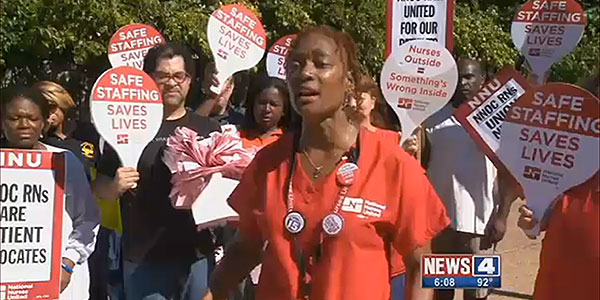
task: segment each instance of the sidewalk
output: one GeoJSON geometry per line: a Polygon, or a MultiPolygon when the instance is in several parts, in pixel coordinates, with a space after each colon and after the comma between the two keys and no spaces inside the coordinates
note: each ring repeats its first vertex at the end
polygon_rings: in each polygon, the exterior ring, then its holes
{"type": "MultiPolygon", "coordinates": [[[[497,253],[501,255],[502,261],[502,288],[496,291],[487,299],[492,300],[523,299],[532,299],[535,278],[538,269],[539,253],[541,246],[542,235],[535,240],[529,240],[517,226],[518,208],[524,203],[518,199],[512,206],[507,226],[507,232],[504,238],[497,247],[497,253]]],[[[455,300],[462,300],[462,292],[458,292],[455,297],[455,300]]]]}

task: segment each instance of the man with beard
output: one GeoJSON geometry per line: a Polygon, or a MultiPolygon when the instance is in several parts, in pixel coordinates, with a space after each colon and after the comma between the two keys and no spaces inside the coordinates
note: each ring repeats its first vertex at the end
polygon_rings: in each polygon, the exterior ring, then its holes
{"type": "Polygon", "coordinates": [[[167,43],[156,46],[149,51],[144,60],[144,71],[152,76],[163,96],[164,110],[164,118],[158,133],[144,150],[136,169],[127,167],[120,167],[119,161],[114,151],[106,152],[100,164],[100,173],[112,178],[100,197],[111,199],[121,198],[124,227],[123,240],[123,257],[125,294],[127,299],[178,299],[188,294],[190,287],[196,289],[207,286],[208,272],[213,262],[212,255],[214,248],[213,235],[208,231],[197,232],[195,224],[190,210],[177,210],[171,206],[169,195],[172,187],[170,171],[162,161],[162,155],[167,140],[177,127],[186,127],[196,131],[201,136],[207,137],[210,132],[221,130],[218,123],[200,115],[188,111],[185,106],[191,83],[195,77],[195,65],[187,48],[181,45],[167,43]],[[200,264],[205,276],[194,275],[194,282],[189,282],[192,264],[196,270],[200,264]]]}

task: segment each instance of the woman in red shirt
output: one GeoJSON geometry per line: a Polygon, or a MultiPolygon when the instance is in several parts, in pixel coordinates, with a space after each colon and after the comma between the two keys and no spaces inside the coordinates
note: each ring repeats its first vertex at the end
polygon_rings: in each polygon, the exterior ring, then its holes
{"type": "Polygon", "coordinates": [[[360,104],[359,109],[363,117],[361,125],[367,128],[373,132],[377,132],[379,128],[379,133],[384,135],[392,140],[389,142],[395,142],[399,145],[401,127],[397,116],[381,94],[378,84],[369,76],[363,75],[358,83],[356,87],[356,93],[360,100],[359,99],[360,104]]]}
{"type": "Polygon", "coordinates": [[[431,239],[449,224],[444,207],[418,163],[401,149],[366,129],[361,129],[354,90],[361,74],[355,44],[349,35],[326,26],[320,26],[303,31],[295,39],[287,59],[287,75],[292,105],[302,118],[302,129],[298,132],[290,132],[258,153],[228,202],[239,213],[239,233],[212,275],[209,292],[204,299],[225,299],[227,292],[246,276],[262,257],[262,271],[257,291],[257,299],[389,300],[390,296],[390,248],[394,248],[406,258],[409,299],[432,299],[432,290],[421,289],[420,255],[429,252],[431,239]]]}
{"type": "Polygon", "coordinates": [[[246,123],[240,131],[244,148],[256,147],[261,148],[275,141],[282,136],[285,129],[289,126],[292,112],[290,107],[288,90],[284,81],[278,78],[273,77],[269,77],[264,74],[260,74],[253,80],[248,93],[248,98],[246,114],[246,123]]]}
{"type": "MultiPolygon", "coordinates": [[[[364,118],[361,125],[371,131],[382,136],[389,143],[395,145],[400,146],[400,124],[395,114],[387,104],[380,92],[379,87],[375,81],[367,75],[363,75],[356,88],[357,95],[359,96],[360,102],[359,108],[364,118]]],[[[406,275],[405,275],[406,269],[404,265],[402,256],[394,249],[391,249],[391,255],[390,259],[391,269],[391,300],[405,300],[406,275]]]]}
{"type": "MultiPolygon", "coordinates": [[[[535,284],[534,299],[546,300],[579,299],[600,299],[600,291],[598,285],[600,281],[600,177],[597,173],[592,177],[582,184],[572,188],[566,192],[556,201],[547,220],[542,222],[542,227],[546,232],[542,245],[540,256],[540,265],[535,284]]],[[[523,205],[520,209],[519,227],[525,230],[533,228],[539,222],[533,218],[533,212],[523,205]]]]}

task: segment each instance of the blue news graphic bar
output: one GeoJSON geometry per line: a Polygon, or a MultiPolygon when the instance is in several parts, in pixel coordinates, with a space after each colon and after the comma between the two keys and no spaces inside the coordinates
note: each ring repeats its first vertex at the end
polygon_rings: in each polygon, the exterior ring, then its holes
{"type": "Polygon", "coordinates": [[[425,288],[448,289],[457,289],[490,288],[501,288],[501,277],[422,277],[422,287],[425,288]]]}

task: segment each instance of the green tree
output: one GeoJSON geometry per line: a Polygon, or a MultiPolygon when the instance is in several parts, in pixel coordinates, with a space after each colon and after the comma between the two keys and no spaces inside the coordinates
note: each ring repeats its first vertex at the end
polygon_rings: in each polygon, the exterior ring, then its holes
{"type": "MultiPolygon", "coordinates": [[[[81,91],[77,99],[85,99],[85,93],[98,75],[109,67],[107,56],[108,40],[119,27],[134,22],[154,25],[168,40],[184,42],[194,49],[201,63],[211,59],[206,36],[206,27],[210,13],[223,4],[242,2],[261,15],[270,43],[286,34],[297,32],[308,25],[327,24],[344,30],[352,35],[358,43],[362,62],[366,70],[373,75],[378,74],[385,59],[386,13],[386,0],[246,0],[240,1],[186,0],[13,0],[4,2],[0,9],[0,60],[2,87],[13,85],[28,85],[40,79],[59,79],[74,91],[81,91]]],[[[457,55],[466,55],[485,60],[491,73],[505,65],[520,67],[522,57],[512,44],[509,24],[523,1],[515,0],[457,0],[454,25],[455,51],[457,55]]],[[[600,19],[597,0],[582,0],[589,22],[579,48],[553,66],[551,79],[575,83],[584,77],[593,75],[598,69],[600,19]]],[[[82,111],[87,109],[83,104],[82,111]]]]}

